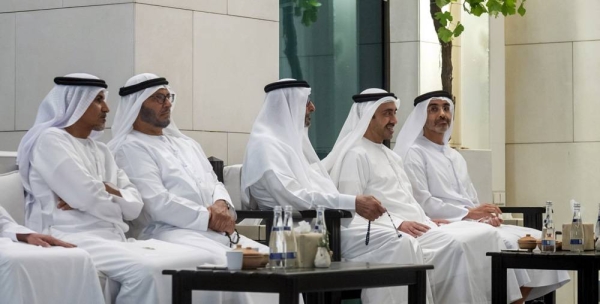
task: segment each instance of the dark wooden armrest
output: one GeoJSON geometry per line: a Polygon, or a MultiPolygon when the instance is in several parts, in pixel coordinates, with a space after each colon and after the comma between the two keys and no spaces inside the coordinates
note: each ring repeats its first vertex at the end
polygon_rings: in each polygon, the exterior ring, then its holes
{"type": "Polygon", "coordinates": [[[499,207],[503,213],[518,213],[523,214],[523,225],[526,227],[542,230],[543,225],[543,221],[542,216],[545,212],[545,207],[499,207]]]}

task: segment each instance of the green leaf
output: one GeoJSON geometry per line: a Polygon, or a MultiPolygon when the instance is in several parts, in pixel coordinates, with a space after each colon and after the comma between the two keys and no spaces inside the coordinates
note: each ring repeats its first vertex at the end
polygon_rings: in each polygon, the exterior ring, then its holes
{"type": "Polygon", "coordinates": [[[499,2],[501,1],[495,0],[488,0],[487,4],[486,5],[489,13],[497,15],[502,9],[502,3],[499,2]]]}
{"type": "Polygon", "coordinates": [[[524,9],[524,5],[526,1],[527,0],[523,0],[520,5],[517,11],[520,16],[521,16],[525,15],[526,11],[525,7],[524,9]]]}
{"type": "Polygon", "coordinates": [[[446,43],[452,40],[453,34],[453,32],[448,29],[444,27],[440,27],[442,28],[439,28],[437,33],[439,39],[446,43]]]}
{"type": "Polygon", "coordinates": [[[447,5],[452,1],[450,0],[435,0],[436,4],[439,8],[441,8],[447,5]]]}
{"type": "Polygon", "coordinates": [[[482,14],[487,12],[487,10],[484,5],[479,4],[478,5],[472,6],[471,9],[470,13],[478,17],[482,15],[482,14]]]}
{"type": "Polygon", "coordinates": [[[308,2],[310,6],[317,7],[321,6],[321,2],[320,4],[317,0],[309,0],[309,2],[308,2]]]}
{"type": "Polygon", "coordinates": [[[437,12],[434,16],[434,18],[440,21],[441,25],[445,27],[448,25],[449,21],[452,21],[453,19],[452,14],[451,16],[450,12],[446,12],[442,13],[443,12],[437,12]]]}
{"type": "Polygon", "coordinates": [[[505,0],[503,5],[502,6],[502,13],[504,16],[513,15],[516,13],[516,0],[505,0]]]}
{"type": "Polygon", "coordinates": [[[460,36],[460,34],[464,31],[464,27],[459,21],[458,23],[455,29],[454,28],[453,36],[456,37],[460,36]]]}

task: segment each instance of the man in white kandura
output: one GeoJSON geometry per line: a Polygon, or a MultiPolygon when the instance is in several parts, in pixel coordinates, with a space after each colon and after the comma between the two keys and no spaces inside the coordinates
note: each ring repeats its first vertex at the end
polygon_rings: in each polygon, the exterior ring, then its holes
{"type": "MultiPolygon", "coordinates": [[[[232,250],[230,245],[238,243],[245,247],[259,248],[262,253],[269,253],[268,247],[240,235],[235,230],[235,211],[229,195],[223,184],[219,182],[200,144],[182,133],[171,118],[171,111],[175,102],[175,94],[168,85],[168,81],[153,74],[145,73],[131,77],[120,91],[121,98],[113,126],[113,140],[108,144],[115,157],[117,163],[126,173],[139,190],[144,203],[142,214],[135,224],[143,227],[139,239],[156,239],[168,242],[192,246],[202,250],[204,261],[211,264],[226,265],[226,251],[232,250]]],[[[233,301],[237,303],[252,302],[260,303],[277,301],[274,294],[229,293],[221,293],[222,301],[233,301]]]]}
{"type": "MultiPolygon", "coordinates": [[[[261,209],[271,209],[277,205],[291,205],[297,210],[315,209],[319,205],[323,205],[327,208],[350,210],[369,220],[375,220],[385,213],[385,209],[375,197],[366,195],[354,195],[340,194],[316,154],[307,136],[307,130],[310,124],[310,114],[316,109],[309,98],[310,90],[308,83],[291,79],[283,79],[265,87],[266,96],[264,104],[253,126],[246,151],[242,172],[242,190],[246,200],[254,200],[261,209]]],[[[376,225],[371,228],[369,246],[365,245],[366,228],[341,227],[341,257],[350,261],[376,261],[384,263],[423,264],[421,249],[412,238],[403,237],[399,238],[392,226],[385,227],[376,225]]],[[[364,289],[362,293],[363,303],[405,303],[407,299],[407,287],[364,289]]],[[[349,223],[345,220],[343,226],[349,223]]]]}
{"type": "Polygon", "coordinates": [[[171,301],[171,289],[170,278],[162,275],[162,270],[196,267],[201,261],[201,252],[193,248],[154,240],[144,241],[127,240],[124,234],[129,228],[124,220],[133,220],[138,216],[143,206],[139,193],[123,171],[118,168],[107,146],[95,140],[104,128],[109,109],[106,103],[106,82],[88,74],[78,73],[55,78],[56,85],[41,103],[34,126],[26,133],[19,146],[17,160],[26,195],[25,213],[27,226],[35,231],[49,234],[76,245],[89,253],[97,269],[111,279],[107,285],[115,287],[113,280],[121,284],[116,297],[116,303],[167,303],[171,301]]]}
{"type": "MultiPolygon", "coordinates": [[[[413,197],[410,183],[404,171],[401,159],[382,143],[392,138],[399,102],[393,94],[380,89],[368,89],[353,97],[355,102],[332,150],[323,162],[341,193],[357,195],[361,194],[377,196],[390,214],[393,224],[388,217],[378,219],[371,224],[396,228],[408,238],[415,237],[423,250],[425,263],[434,265],[434,270],[430,272],[430,281],[435,303],[488,303],[491,299],[491,265],[485,254],[489,251],[496,251],[505,247],[498,233],[491,227],[487,229],[471,223],[460,223],[452,224],[442,219],[430,219],[413,197]]],[[[509,298],[515,300],[521,298],[514,271],[509,272],[509,298]]],[[[356,215],[349,227],[368,227],[368,220],[356,215]]]]}
{"type": "Polygon", "coordinates": [[[97,272],[88,253],[81,249],[73,248],[75,245],[64,242],[48,235],[39,234],[16,223],[4,208],[0,206],[0,303],[25,304],[54,304],[65,303],[76,304],[81,303],[100,304],[104,303],[97,272]],[[48,249],[52,246],[61,246],[48,249]]]}
{"type": "MultiPolygon", "coordinates": [[[[428,216],[435,218],[442,218],[452,222],[467,221],[486,223],[497,228],[508,249],[518,249],[517,240],[528,233],[539,239],[541,232],[534,229],[501,224],[502,220],[498,216],[501,212],[498,207],[492,204],[480,204],[474,187],[469,177],[465,159],[448,144],[452,131],[454,108],[451,95],[444,91],[435,91],[418,96],[414,103],[415,107],[407,119],[397,138],[394,151],[404,159],[404,167],[411,183],[416,200],[423,208],[428,216]]],[[[537,270],[527,270],[528,280],[520,282],[524,298],[533,299],[552,291],[567,283],[570,279],[566,271],[537,270]]]]}

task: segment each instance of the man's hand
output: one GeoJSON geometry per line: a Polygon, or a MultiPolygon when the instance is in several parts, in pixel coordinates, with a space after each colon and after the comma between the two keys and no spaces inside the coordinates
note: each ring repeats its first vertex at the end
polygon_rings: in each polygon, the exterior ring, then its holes
{"type": "Polygon", "coordinates": [[[230,235],[234,233],[235,227],[235,220],[231,216],[228,205],[224,200],[219,200],[209,207],[208,206],[209,216],[209,221],[208,228],[214,231],[219,232],[226,232],[230,234],[230,235]]]}
{"type": "Polygon", "coordinates": [[[57,208],[64,211],[73,210],[73,208],[65,202],[62,198],[58,197],[58,202],[57,208]]]}
{"type": "Polygon", "coordinates": [[[417,222],[411,221],[403,221],[403,223],[397,229],[408,234],[416,238],[417,237],[421,236],[421,235],[426,232],[431,228],[428,226],[417,222]]]}
{"type": "Polygon", "coordinates": [[[17,240],[26,243],[38,246],[46,247],[55,246],[61,246],[67,248],[73,248],[77,246],[60,240],[48,235],[34,233],[31,234],[16,234],[17,240]]]}
{"type": "Polygon", "coordinates": [[[503,220],[501,218],[494,216],[489,217],[483,218],[479,220],[480,222],[488,224],[493,226],[494,227],[498,227],[502,224],[503,220]]]}
{"type": "Polygon", "coordinates": [[[119,197],[123,197],[122,196],[120,192],[117,187],[110,183],[104,181],[105,189],[109,194],[114,195],[119,197]]]}
{"type": "Polygon", "coordinates": [[[468,209],[469,211],[467,215],[466,214],[465,219],[472,219],[477,220],[488,217],[495,217],[500,214],[502,214],[500,208],[493,204],[482,204],[474,208],[468,209]]]}
{"type": "Polygon", "coordinates": [[[447,220],[443,219],[432,219],[432,223],[433,221],[437,226],[441,226],[443,224],[450,224],[451,222],[447,220]]]}
{"type": "Polygon", "coordinates": [[[355,202],[355,208],[356,212],[367,220],[371,221],[375,220],[381,216],[386,210],[382,205],[376,198],[372,196],[358,195],[355,202]]]}

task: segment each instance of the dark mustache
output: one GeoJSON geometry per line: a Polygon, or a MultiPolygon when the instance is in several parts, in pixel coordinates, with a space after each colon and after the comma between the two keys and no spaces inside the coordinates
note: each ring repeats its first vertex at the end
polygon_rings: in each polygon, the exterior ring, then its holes
{"type": "Polygon", "coordinates": [[[439,119],[434,122],[437,124],[443,121],[443,122],[447,122],[445,123],[450,124],[450,119],[445,118],[439,119]]]}

